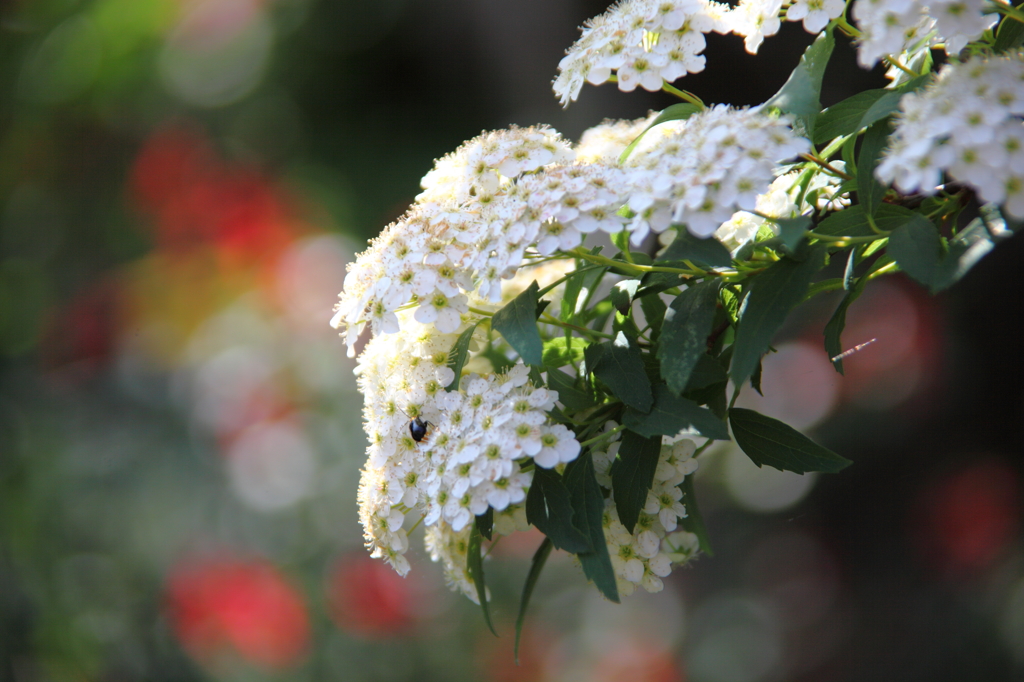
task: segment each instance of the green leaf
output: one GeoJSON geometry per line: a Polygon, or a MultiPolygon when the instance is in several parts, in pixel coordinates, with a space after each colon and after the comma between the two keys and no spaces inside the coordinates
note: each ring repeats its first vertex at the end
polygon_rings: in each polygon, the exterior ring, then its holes
{"type": "Polygon", "coordinates": [[[527,521],[536,527],[549,538],[556,547],[576,554],[593,550],[589,536],[584,534],[574,523],[574,510],[569,491],[562,479],[555,471],[537,466],[534,470],[534,476],[527,495],[526,506],[527,521]]]}
{"type": "Polygon", "coordinates": [[[887,252],[908,275],[931,289],[938,279],[943,247],[939,234],[932,222],[922,216],[915,214],[915,218],[892,233],[890,237],[887,252]]]}
{"type": "Polygon", "coordinates": [[[580,362],[584,356],[584,347],[585,343],[581,338],[564,336],[554,338],[544,342],[542,356],[542,364],[546,367],[556,368],[580,362]]]}
{"type": "Polygon", "coordinates": [[[585,351],[588,370],[606,384],[613,394],[626,405],[644,412],[650,411],[653,400],[650,382],[645,372],[640,350],[634,346],[630,345],[625,335],[620,332],[613,343],[591,344],[585,351]]]}
{"type": "Polygon", "coordinates": [[[656,293],[638,298],[646,321],[651,329],[651,340],[655,342],[659,340],[661,330],[667,310],[665,302],[656,293]]]}
{"type": "Polygon", "coordinates": [[[629,429],[643,436],[649,437],[657,435],[673,436],[685,429],[694,429],[703,437],[720,440],[729,440],[728,430],[724,422],[717,418],[710,410],[700,407],[691,400],[677,396],[664,384],[659,383],[654,389],[655,399],[650,412],[646,414],[628,407],[623,416],[623,424],[629,429]]]}
{"type": "Polygon", "coordinates": [[[680,520],[680,526],[685,530],[697,535],[701,550],[710,557],[714,556],[709,540],[708,534],[701,514],[697,504],[694,488],[694,475],[687,475],[680,486],[683,492],[683,501],[688,515],[680,520]]]}
{"type": "Polygon", "coordinates": [[[489,541],[492,540],[493,520],[493,508],[488,507],[488,509],[482,514],[476,515],[475,520],[482,536],[489,541]]]}
{"type": "Polygon", "coordinates": [[[631,534],[647,501],[648,492],[652,486],[660,454],[662,440],[660,436],[645,437],[627,429],[623,434],[617,456],[611,467],[612,490],[620,521],[631,534]]]}
{"type": "MultiPolygon", "coordinates": [[[[570,275],[565,284],[563,295],[560,305],[559,319],[564,322],[570,322],[574,316],[577,303],[580,294],[581,294],[588,271],[581,272],[577,271],[570,275]]],[[[577,269],[581,261],[577,260],[577,269]]]]}
{"type": "Polygon", "coordinates": [[[569,411],[578,412],[593,407],[596,403],[593,396],[587,391],[578,388],[576,380],[568,374],[558,369],[547,367],[548,380],[547,384],[549,388],[558,392],[558,399],[569,411]]]}
{"type": "Polygon", "coordinates": [[[699,358],[691,373],[684,392],[687,393],[720,383],[726,382],[728,378],[727,373],[719,361],[707,354],[702,354],[699,358]]]}
{"type": "Polygon", "coordinates": [[[886,97],[895,98],[897,105],[901,94],[896,91],[883,89],[873,89],[860,92],[826,109],[818,116],[813,140],[815,144],[819,145],[838,137],[856,132],[874,121],[864,122],[865,114],[878,102],[886,97]]]}
{"type": "Polygon", "coordinates": [[[758,466],[768,465],[780,470],[798,473],[815,472],[835,473],[850,465],[851,461],[815,443],[799,432],[780,421],[743,408],[732,408],[728,413],[736,441],[745,454],[758,466]]]}
{"type": "Polygon", "coordinates": [[[515,636],[514,653],[516,665],[519,665],[519,647],[522,629],[525,619],[526,611],[535,586],[552,549],[552,543],[549,538],[545,538],[534,555],[528,575],[523,588],[515,628],[515,636]]]}
{"type": "Polygon", "coordinates": [[[947,288],[964,276],[976,263],[994,247],[992,238],[981,219],[976,219],[949,241],[948,252],[944,253],[942,241],[934,225],[924,217],[918,215],[916,219],[900,228],[891,235],[887,252],[907,274],[936,293],[947,288]]]}
{"type": "Polygon", "coordinates": [[[1004,16],[1001,21],[997,29],[995,42],[993,48],[996,53],[1001,53],[1016,49],[1024,43],[1024,24],[1008,16],[1004,16]]]}
{"type": "Polygon", "coordinates": [[[817,119],[814,137],[815,144],[822,144],[842,135],[850,135],[896,112],[899,108],[900,101],[903,95],[920,87],[930,79],[930,74],[913,79],[898,89],[879,89],[867,90],[856,94],[823,111],[817,119]]]}
{"type": "Polygon", "coordinates": [[[536,324],[539,286],[535,280],[512,301],[494,314],[491,321],[492,329],[500,333],[526,364],[536,365],[542,363],[542,354],[543,344],[536,324]]]}
{"type": "Polygon", "coordinates": [[[676,226],[676,236],[662,254],[658,257],[657,262],[662,263],[690,261],[699,266],[709,268],[730,266],[732,262],[732,257],[728,249],[713,237],[701,238],[694,236],[683,226],[676,226]]]}
{"type": "Polygon", "coordinates": [[[793,218],[779,219],[775,221],[779,227],[780,231],[780,236],[782,243],[787,250],[791,252],[795,250],[806,234],[812,224],[812,220],[810,216],[800,216],[793,218]]]}
{"type": "Polygon", "coordinates": [[[487,626],[494,635],[498,636],[490,618],[488,602],[486,596],[486,588],[481,549],[482,541],[482,535],[478,524],[474,522],[470,536],[467,554],[467,567],[470,577],[474,584],[487,626]]]}
{"type": "Polygon", "coordinates": [[[740,308],[740,321],[734,345],[730,375],[735,385],[741,385],[754,371],[762,355],[766,352],[773,337],[782,325],[791,309],[803,300],[813,276],[823,267],[826,248],[819,245],[811,250],[807,260],[801,261],[785,258],[771,265],[768,269],[752,278],[749,292],[740,308]]]}
{"type": "Polygon", "coordinates": [[[784,112],[793,114],[803,126],[807,137],[813,137],[816,116],[821,111],[820,96],[822,79],[835,43],[831,29],[821,34],[807,49],[787,81],[777,93],[764,104],[770,107],[776,107],[784,112]]]}
{"type": "Polygon", "coordinates": [[[625,315],[630,308],[632,299],[640,285],[640,279],[627,279],[615,283],[610,293],[612,303],[618,312],[625,315]]]}
{"type": "Polygon", "coordinates": [[[858,156],[857,169],[858,197],[859,202],[867,216],[873,216],[878,208],[885,193],[886,189],[874,176],[874,171],[878,163],[879,156],[888,144],[889,137],[892,131],[891,119],[887,118],[877,121],[871,125],[864,134],[858,156]]]}
{"type": "MultiPolygon", "coordinates": [[[[833,236],[861,237],[878,235],[871,227],[863,207],[859,205],[852,205],[842,210],[832,213],[818,224],[811,236],[818,234],[833,236]]],[[[913,219],[916,213],[904,207],[892,204],[883,203],[878,206],[874,218],[876,226],[881,230],[890,232],[913,219]]]]}
{"type": "Polygon", "coordinates": [[[707,339],[712,330],[721,282],[715,278],[686,289],[673,301],[666,312],[660,335],[657,357],[661,363],[661,376],[677,395],[685,390],[694,368],[707,350],[707,339]]]}
{"type": "Polygon", "coordinates": [[[466,361],[468,355],[469,347],[474,332],[478,323],[474,323],[461,333],[449,352],[447,366],[452,369],[454,373],[453,381],[444,389],[449,392],[458,390],[461,377],[461,373],[466,361]]]}
{"type": "Polygon", "coordinates": [[[584,573],[595,585],[602,594],[611,601],[618,603],[619,599],[614,570],[607,549],[607,543],[603,528],[603,519],[605,503],[601,488],[596,479],[591,453],[587,450],[566,466],[564,480],[573,504],[574,518],[578,527],[589,539],[594,550],[578,554],[584,573]]]}
{"type": "MultiPolygon", "coordinates": [[[[868,279],[865,275],[859,279],[853,287],[849,289],[824,329],[824,346],[829,358],[835,358],[842,353],[841,333],[845,327],[846,319],[846,313],[850,305],[860,296],[868,279]]],[[[856,250],[851,250],[845,280],[849,282],[849,276],[852,272],[852,265],[856,257],[856,250]]],[[[844,375],[842,359],[833,360],[833,366],[839,374],[844,375]]]]}
{"type": "Polygon", "coordinates": [[[626,148],[619,157],[619,164],[624,163],[638,143],[646,133],[655,126],[661,123],[674,120],[684,120],[696,113],[702,111],[702,107],[694,104],[686,103],[678,103],[670,106],[663,110],[654,121],[645,128],[626,148]]]}

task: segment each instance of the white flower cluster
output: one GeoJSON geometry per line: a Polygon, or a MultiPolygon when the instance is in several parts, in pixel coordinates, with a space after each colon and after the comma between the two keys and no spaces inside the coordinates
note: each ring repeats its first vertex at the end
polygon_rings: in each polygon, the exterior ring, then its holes
{"type": "Polygon", "coordinates": [[[710,235],[738,209],[754,210],[759,193],[763,193],[773,180],[778,163],[810,150],[810,141],[796,135],[785,118],[772,118],[761,113],[759,108],[735,109],[719,105],[694,115],[684,121],[665,122],[650,130],[627,160],[626,167],[638,171],[631,175],[628,205],[635,215],[629,227],[633,244],[639,244],[649,231],[662,232],[674,224],[685,223],[692,234],[702,237],[710,235]]]}
{"type": "Polygon", "coordinates": [[[865,68],[870,68],[887,54],[897,58],[906,66],[919,54],[935,45],[944,44],[947,54],[954,55],[960,52],[968,42],[976,39],[998,20],[998,15],[984,13],[989,3],[984,0],[856,0],[851,12],[862,34],[858,46],[858,61],[865,68]]]}
{"type": "Polygon", "coordinates": [[[692,233],[706,237],[738,209],[750,209],[772,180],[777,163],[809,149],[809,142],[795,135],[785,118],[772,118],[755,109],[733,109],[721,104],[682,121],[662,123],[647,133],[624,166],[617,165],[617,156],[644,126],[644,121],[607,123],[584,135],[580,157],[551,128],[518,128],[482,134],[443,159],[423,179],[424,190],[404,217],[386,228],[350,266],[332,325],[343,329],[350,354],[367,323],[375,335],[400,330],[398,311],[414,306],[414,319],[445,334],[455,332],[469,311],[469,296],[482,296],[484,304],[501,302],[503,282],[513,277],[528,256],[544,256],[578,246],[587,233],[629,230],[636,245],[652,230],[662,232],[674,224],[686,223],[692,233]],[[620,211],[625,204],[635,215],[629,219],[620,211]]]}
{"type": "MultiPolygon", "coordinates": [[[[695,446],[691,440],[682,440],[672,443],[670,438],[665,438],[653,484],[632,534],[621,524],[612,494],[608,497],[603,518],[603,527],[619,593],[626,596],[631,595],[639,585],[649,592],[660,592],[663,588],[662,579],[671,574],[673,564],[683,564],[698,552],[698,543],[695,535],[685,531],[677,531],[678,519],[687,517],[680,486],[686,476],[697,470],[697,462],[693,457],[695,446]]],[[[611,467],[621,444],[616,441],[604,452],[594,452],[594,463],[598,482],[607,489],[612,490],[611,467]]]]}
{"type": "MultiPolygon", "coordinates": [[[[604,13],[585,22],[580,38],[572,45],[558,65],[559,73],[552,86],[563,107],[574,101],[585,83],[596,85],[609,81],[614,73],[620,91],[631,92],[638,86],[653,92],[689,73],[703,72],[706,60],[702,53],[706,46],[705,34],[712,32],[723,34],[732,33],[744,37],[747,52],[756,53],[763,39],[778,32],[784,0],[742,0],[736,8],[711,0],[623,0],[604,13]]],[[[802,21],[807,32],[818,33],[832,20],[840,16],[845,8],[844,0],[792,0],[785,15],[788,21],[802,21]]]]}
{"type": "Polygon", "coordinates": [[[557,392],[531,385],[525,365],[515,365],[505,375],[465,375],[458,391],[445,391],[455,375],[445,362],[456,335],[438,334],[432,327],[405,320],[401,334],[377,336],[367,344],[356,369],[364,399],[365,427],[371,443],[359,490],[360,516],[367,544],[375,558],[383,558],[403,575],[410,567],[404,556],[409,544],[403,527],[405,513],[418,509],[427,528],[438,526],[431,552],[438,552],[452,537],[469,527],[475,517],[492,507],[498,513],[524,501],[533,474],[523,472],[520,465],[530,457],[536,465],[549,468],[575,459],[581,449],[572,432],[561,424],[550,424],[547,415],[557,399],[557,392]],[[409,428],[412,417],[432,424],[432,430],[417,442],[409,428]]]}
{"type": "Polygon", "coordinates": [[[1002,204],[1007,213],[1017,218],[1024,218],[1024,89],[1024,52],[994,57],[977,56],[958,64],[945,65],[933,83],[919,92],[908,94],[901,99],[901,112],[889,147],[876,170],[877,177],[885,183],[893,182],[901,191],[933,194],[938,190],[944,172],[973,188],[982,201],[1002,204]]]}

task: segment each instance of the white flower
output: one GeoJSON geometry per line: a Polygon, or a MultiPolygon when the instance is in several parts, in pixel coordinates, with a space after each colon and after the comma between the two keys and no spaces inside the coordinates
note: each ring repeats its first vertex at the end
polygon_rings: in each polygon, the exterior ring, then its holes
{"type": "Polygon", "coordinates": [[[1008,167],[1022,165],[1019,149],[1024,138],[1021,117],[1024,113],[1024,56],[1020,52],[993,57],[977,56],[958,64],[945,64],[932,84],[918,92],[906,94],[901,101],[901,110],[891,142],[876,170],[877,177],[885,183],[891,182],[903,192],[936,193],[944,173],[972,187],[984,202],[1005,202],[1004,208],[1015,217],[1024,217],[1019,211],[1014,182],[1007,173],[1008,167]]]}
{"type": "Polygon", "coordinates": [[[782,0],[741,0],[731,17],[732,27],[732,32],[744,37],[744,43],[746,51],[751,54],[757,54],[759,48],[765,37],[774,35],[779,31],[781,24],[779,16],[782,8],[782,0]]]}
{"type": "Polygon", "coordinates": [[[808,33],[816,34],[826,27],[829,21],[840,16],[845,9],[845,2],[841,0],[796,0],[787,10],[786,17],[788,21],[803,21],[803,26],[808,33]]]}

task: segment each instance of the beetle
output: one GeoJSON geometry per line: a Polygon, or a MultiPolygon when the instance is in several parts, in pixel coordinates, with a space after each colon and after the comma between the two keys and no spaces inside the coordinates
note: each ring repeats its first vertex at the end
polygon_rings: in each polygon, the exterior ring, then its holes
{"type": "Polygon", "coordinates": [[[429,427],[434,426],[431,422],[423,420],[417,417],[410,420],[409,425],[410,434],[414,441],[418,443],[422,441],[427,435],[429,427]]]}

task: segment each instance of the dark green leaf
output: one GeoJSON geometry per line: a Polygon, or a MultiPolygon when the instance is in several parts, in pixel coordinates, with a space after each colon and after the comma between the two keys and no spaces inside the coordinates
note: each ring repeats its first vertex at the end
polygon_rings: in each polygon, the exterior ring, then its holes
{"type": "Polygon", "coordinates": [[[486,595],[486,588],[481,549],[482,543],[482,536],[478,525],[473,523],[468,546],[467,561],[467,567],[470,577],[474,584],[487,626],[494,635],[498,636],[490,618],[488,601],[486,595]]]}
{"type": "Polygon", "coordinates": [[[591,453],[586,451],[566,466],[564,477],[565,484],[569,491],[573,506],[576,525],[590,540],[593,551],[577,554],[585,574],[595,585],[603,595],[611,601],[618,603],[619,599],[614,569],[611,563],[603,528],[603,519],[605,503],[601,488],[596,479],[591,453]]]}
{"type": "Polygon", "coordinates": [[[612,288],[610,295],[613,306],[622,314],[625,315],[629,309],[633,298],[640,283],[640,279],[628,279],[617,282],[612,288]]]}
{"type": "Polygon", "coordinates": [[[593,550],[588,534],[584,535],[580,528],[574,525],[574,512],[572,500],[562,478],[555,471],[537,466],[534,470],[534,477],[527,495],[526,504],[527,521],[536,527],[549,538],[556,547],[576,554],[593,550]]]}
{"type": "MultiPolygon", "coordinates": [[[[855,237],[872,236],[877,234],[871,227],[864,209],[859,205],[852,205],[840,211],[834,212],[817,225],[812,234],[855,237]]],[[[882,203],[878,207],[874,217],[875,223],[879,230],[888,231],[894,230],[913,219],[916,213],[904,207],[892,204],[882,203]]]]}
{"type": "Polygon", "coordinates": [[[785,258],[771,265],[768,269],[752,278],[749,294],[745,297],[740,312],[740,322],[735,341],[730,374],[735,385],[740,385],[752,374],[775,334],[782,325],[791,309],[803,300],[812,278],[824,266],[825,247],[817,246],[810,251],[806,260],[800,261],[785,258]]]}
{"type": "Polygon", "coordinates": [[[733,408],[728,412],[736,442],[757,466],[768,465],[780,470],[798,473],[815,472],[836,473],[851,464],[849,460],[815,443],[799,432],[782,422],[747,409],[733,408]]]}
{"type": "MultiPolygon", "coordinates": [[[[867,281],[866,276],[859,279],[853,287],[849,289],[824,329],[824,346],[829,358],[835,358],[842,353],[841,335],[846,323],[846,313],[849,307],[861,294],[867,281]]],[[[833,360],[833,365],[839,374],[844,374],[842,359],[833,360]]],[[[852,274],[852,268],[850,267],[855,259],[856,252],[851,250],[848,266],[848,271],[847,275],[852,274]]]]}
{"type": "Polygon", "coordinates": [[[910,81],[897,90],[885,89],[877,89],[860,92],[825,110],[817,119],[814,140],[816,144],[821,144],[840,136],[852,134],[896,112],[903,95],[923,85],[930,76],[923,76],[910,81]]]}
{"type": "Polygon", "coordinates": [[[613,343],[592,344],[586,349],[587,368],[606,384],[613,394],[626,405],[644,412],[649,411],[653,401],[650,382],[644,370],[644,366],[639,349],[629,344],[624,334],[620,332],[613,343]],[[601,349],[599,357],[591,364],[592,351],[596,346],[601,349]]]}
{"type": "Polygon", "coordinates": [[[761,380],[763,368],[763,361],[759,360],[750,378],[751,387],[759,394],[763,397],[763,392],[761,388],[761,380]]]}
{"type": "MultiPolygon", "coordinates": [[[[576,271],[566,281],[563,295],[560,305],[559,319],[566,322],[571,321],[574,316],[578,299],[583,287],[588,271],[576,271]]],[[[579,261],[577,261],[577,268],[579,265],[579,261]]]]}
{"type": "Polygon", "coordinates": [[[488,507],[487,511],[482,514],[476,516],[476,523],[482,536],[489,541],[492,539],[493,519],[493,508],[488,507]]]}
{"type": "Polygon", "coordinates": [[[700,511],[698,507],[694,490],[694,475],[687,475],[680,486],[683,492],[683,502],[688,515],[680,520],[680,526],[685,530],[697,535],[701,550],[710,557],[714,556],[700,511]]]}
{"type": "Polygon", "coordinates": [[[651,340],[656,342],[659,338],[667,309],[666,305],[659,295],[653,294],[639,298],[644,317],[651,330],[651,340]]]}
{"type": "Polygon", "coordinates": [[[677,396],[664,384],[659,383],[654,389],[655,401],[648,414],[627,407],[623,417],[623,423],[629,429],[641,435],[649,437],[657,435],[673,436],[685,429],[693,429],[703,437],[721,440],[729,440],[728,430],[724,422],[717,418],[710,410],[700,407],[691,400],[677,396]]]}
{"type": "Polygon", "coordinates": [[[887,252],[908,275],[927,287],[932,288],[939,278],[940,263],[942,256],[942,243],[937,230],[931,221],[915,213],[916,218],[894,231],[890,237],[887,252]]]}
{"type": "Polygon", "coordinates": [[[587,391],[577,388],[576,380],[566,373],[554,368],[549,367],[547,371],[548,377],[547,387],[558,392],[558,400],[569,410],[575,412],[587,409],[595,405],[594,397],[587,391]]]}
{"type": "Polygon", "coordinates": [[[939,276],[933,287],[933,292],[947,288],[961,278],[983,257],[994,248],[994,243],[981,218],[976,218],[953,238],[949,242],[949,249],[942,263],[939,276]]]}
{"type": "Polygon", "coordinates": [[[842,135],[848,135],[858,131],[874,121],[863,122],[866,114],[880,99],[894,96],[898,105],[900,93],[892,90],[880,89],[873,89],[860,92],[824,110],[817,118],[814,136],[814,143],[820,145],[842,135]]]}
{"type": "Polygon", "coordinates": [[[469,347],[474,332],[478,323],[474,323],[468,328],[462,332],[452,347],[448,355],[448,361],[447,366],[453,370],[454,374],[453,381],[444,389],[449,392],[458,390],[461,377],[461,373],[466,361],[468,355],[469,347]]]}
{"type": "Polygon", "coordinates": [[[531,564],[530,570],[524,585],[515,626],[515,636],[514,653],[516,664],[519,665],[519,659],[518,654],[521,634],[528,605],[536,584],[552,548],[552,544],[549,538],[545,538],[534,555],[531,564]]]}
{"type": "Polygon", "coordinates": [[[699,358],[697,363],[691,373],[685,389],[686,393],[704,388],[715,384],[727,382],[728,377],[727,373],[720,362],[714,358],[706,354],[702,354],[699,358]]]}
{"type": "Polygon", "coordinates": [[[544,343],[542,355],[542,364],[546,367],[561,367],[579,362],[584,356],[584,342],[581,338],[564,336],[552,339],[544,343]]]}
{"type": "Polygon", "coordinates": [[[1008,16],[1003,16],[997,29],[995,42],[993,48],[996,53],[1001,53],[1016,49],[1024,43],[1024,24],[1008,16]]]}
{"type": "Polygon", "coordinates": [[[886,189],[874,176],[874,171],[877,165],[879,157],[887,145],[892,131],[891,119],[886,118],[878,121],[871,125],[864,134],[858,156],[857,167],[858,199],[867,216],[874,216],[885,193],[886,189]]]}
{"type": "Polygon", "coordinates": [[[660,436],[645,437],[627,429],[623,434],[617,456],[611,467],[612,489],[620,521],[631,534],[646,502],[648,493],[652,485],[660,454],[662,440],[660,436]]]}
{"type": "Polygon", "coordinates": [[[776,220],[780,230],[780,237],[783,245],[789,251],[793,251],[802,240],[812,224],[811,216],[799,216],[795,218],[780,219],[776,220]]]}
{"type": "Polygon", "coordinates": [[[728,249],[713,237],[701,238],[694,236],[683,226],[676,226],[677,233],[675,238],[658,258],[657,262],[662,263],[690,261],[699,266],[707,268],[731,266],[732,258],[728,249]]]}
{"type": "Polygon", "coordinates": [[[657,356],[661,363],[661,375],[672,390],[678,394],[686,389],[692,371],[707,350],[707,339],[712,330],[721,282],[716,278],[685,289],[671,304],[665,315],[660,337],[657,356]]]}
{"type": "Polygon", "coordinates": [[[778,108],[784,112],[793,114],[804,127],[806,137],[813,137],[815,120],[821,109],[820,96],[822,79],[834,46],[834,39],[830,29],[818,36],[814,43],[808,47],[797,66],[779,92],[766,102],[766,106],[778,108]]]}
{"type": "Polygon", "coordinates": [[[619,164],[623,164],[630,154],[645,134],[652,128],[657,125],[668,121],[679,120],[684,120],[696,113],[702,111],[702,107],[688,103],[678,103],[670,106],[663,110],[654,121],[645,128],[626,148],[619,157],[619,164]]]}
{"type": "Polygon", "coordinates": [[[509,344],[520,356],[526,364],[536,365],[542,363],[542,341],[536,324],[539,286],[535,280],[521,293],[492,317],[491,324],[492,328],[501,334],[509,344]]]}

